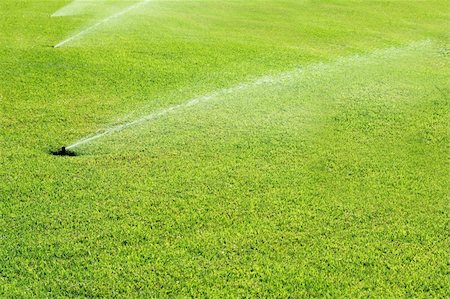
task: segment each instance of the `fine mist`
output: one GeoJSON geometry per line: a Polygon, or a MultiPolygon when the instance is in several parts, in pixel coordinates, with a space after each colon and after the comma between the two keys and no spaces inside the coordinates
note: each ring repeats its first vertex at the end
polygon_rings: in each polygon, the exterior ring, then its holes
{"type": "Polygon", "coordinates": [[[81,14],[85,11],[89,9],[90,6],[92,6],[93,1],[83,0],[74,0],[54,13],[53,12],[52,17],[58,17],[73,16],[81,14]]]}

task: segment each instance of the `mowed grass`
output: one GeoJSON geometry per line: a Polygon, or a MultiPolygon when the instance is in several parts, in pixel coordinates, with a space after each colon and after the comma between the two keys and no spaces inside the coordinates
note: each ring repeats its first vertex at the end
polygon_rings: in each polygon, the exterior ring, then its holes
{"type": "Polygon", "coordinates": [[[449,6],[443,1],[156,1],[106,24],[82,38],[55,50],[51,46],[135,2],[131,1],[103,1],[92,10],[71,17],[51,18],[52,14],[70,1],[25,1],[2,0],[0,4],[0,297],[9,297],[359,297],[449,297],[449,203],[448,199],[449,41],[448,34],[449,6]],[[76,141],[92,133],[210,93],[270,75],[266,84],[253,85],[225,94],[76,148],[78,157],[54,157],[48,151],[76,141]]]}

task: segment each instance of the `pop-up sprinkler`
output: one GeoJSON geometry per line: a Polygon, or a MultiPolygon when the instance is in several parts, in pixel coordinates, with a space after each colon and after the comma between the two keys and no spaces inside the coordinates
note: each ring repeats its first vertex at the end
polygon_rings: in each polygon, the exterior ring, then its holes
{"type": "Polygon", "coordinates": [[[65,146],[61,147],[62,148],[56,151],[51,151],[51,154],[57,156],[74,156],[78,155],[74,152],[69,150],[68,151],[65,146]]]}

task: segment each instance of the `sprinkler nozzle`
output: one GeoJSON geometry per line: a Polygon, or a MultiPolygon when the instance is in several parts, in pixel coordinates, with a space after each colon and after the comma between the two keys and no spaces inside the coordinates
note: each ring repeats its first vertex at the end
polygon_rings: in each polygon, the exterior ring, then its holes
{"type": "Polygon", "coordinates": [[[53,155],[58,156],[74,156],[78,155],[74,152],[67,149],[65,148],[67,147],[63,146],[59,149],[60,150],[54,151],[49,152],[53,155]]]}

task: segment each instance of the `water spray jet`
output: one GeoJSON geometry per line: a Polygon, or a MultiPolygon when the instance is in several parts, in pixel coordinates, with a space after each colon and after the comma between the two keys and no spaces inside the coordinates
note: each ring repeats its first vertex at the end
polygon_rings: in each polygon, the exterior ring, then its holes
{"type": "Polygon", "coordinates": [[[116,13],[107,17],[87,28],[68,38],[64,40],[53,46],[53,48],[58,48],[62,46],[67,43],[71,42],[78,39],[95,30],[102,25],[114,19],[121,17],[126,14],[146,4],[152,0],[142,0],[142,1],[129,6],[124,9],[123,10],[116,13]]]}
{"type": "MultiPolygon", "coordinates": [[[[371,53],[364,55],[356,55],[338,58],[336,61],[328,63],[317,63],[304,68],[298,68],[275,75],[264,76],[251,81],[242,83],[226,88],[215,91],[209,94],[193,98],[187,101],[140,117],[126,123],[110,127],[98,133],[87,136],[68,146],[62,148],[59,155],[64,155],[72,149],[76,148],[82,145],[90,143],[96,140],[122,131],[128,128],[140,125],[147,122],[153,121],[166,115],[172,113],[213,100],[219,97],[232,94],[252,88],[269,84],[273,84],[290,80],[303,73],[305,69],[310,71],[321,72],[327,71],[328,69],[338,67],[347,64],[361,63],[367,61],[369,62],[375,59],[388,59],[412,50],[421,50],[431,44],[431,40],[423,40],[408,44],[402,47],[394,47],[376,50],[371,53]]],[[[151,0],[143,1],[144,3],[151,0]]]]}

